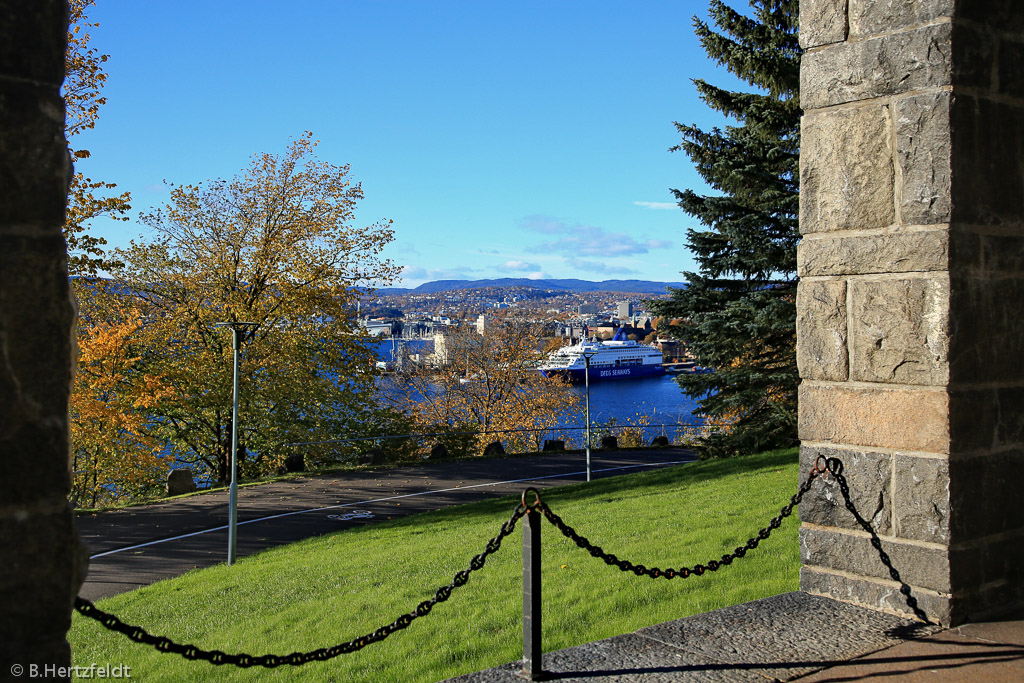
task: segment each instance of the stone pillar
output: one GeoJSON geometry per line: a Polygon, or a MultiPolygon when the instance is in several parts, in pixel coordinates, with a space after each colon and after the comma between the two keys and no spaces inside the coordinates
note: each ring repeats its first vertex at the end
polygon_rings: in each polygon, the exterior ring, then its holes
{"type": "Polygon", "coordinates": [[[68,455],[68,400],[72,366],[72,329],[74,312],[70,297],[62,228],[71,167],[64,137],[64,106],[59,90],[63,77],[68,8],[63,0],[0,0],[0,554],[0,680],[19,679],[15,664],[24,667],[22,678],[30,675],[30,664],[68,666],[71,654],[65,636],[83,568],[67,498],[70,483],[68,455]]]}
{"type": "MultiPolygon", "coordinates": [[[[802,135],[798,315],[801,463],[805,474],[819,454],[841,457],[861,514],[873,521],[894,564],[932,618],[955,625],[1024,603],[1024,104],[1024,1],[1008,0],[801,0],[801,42],[806,51],[801,66],[802,135]]],[[[909,612],[888,573],[832,487],[817,488],[801,507],[802,590],[887,611],[909,612]]]]}

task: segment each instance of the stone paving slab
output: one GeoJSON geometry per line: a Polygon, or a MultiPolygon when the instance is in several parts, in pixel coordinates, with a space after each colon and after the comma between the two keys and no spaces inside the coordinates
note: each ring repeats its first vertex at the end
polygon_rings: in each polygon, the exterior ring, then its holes
{"type": "MultiPolygon", "coordinates": [[[[562,681],[744,681],[791,680],[903,642],[900,630],[912,625],[911,621],[818,596],[793,592],[649,627],[630,634],[545,654],[542,662],[551,679],[562,681]]],[[[519,662],[449,680],[454,683],[492,683],[522,681],[519,662]]],[[[935,631],[937,626],[918,632],[918,636],[935,631]]]]}

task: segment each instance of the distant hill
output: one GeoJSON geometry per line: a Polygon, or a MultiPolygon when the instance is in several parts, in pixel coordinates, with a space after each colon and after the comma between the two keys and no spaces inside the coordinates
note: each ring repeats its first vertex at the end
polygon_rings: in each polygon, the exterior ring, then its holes
{"type": "Polygon", "coordinates": [[[665,294],[667,287],[685,288],[687,283],[679,282],[660,282],[641,280],[608,280],[596,282],[574,279],[550,279],[500,278],[479,280],[442,280],[425,283],[413,289],[403,288],[383,288],[377,291],[381,294],[400,294],[417,293],[430,294],[442,292],[491,287],[519,287],[582,293],[589,292],[612,292],[654,294],[665,294]]]}

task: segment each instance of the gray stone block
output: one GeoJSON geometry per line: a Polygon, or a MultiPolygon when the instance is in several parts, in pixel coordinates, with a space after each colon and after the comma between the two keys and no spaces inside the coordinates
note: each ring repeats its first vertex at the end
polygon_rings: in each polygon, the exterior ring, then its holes
{"type": "Polygon", "coordinates": [[[999,93],[1019,98],[1024,97],[1024,42],[1005,40],[1000,43],[998,69],[999,93]]]}
{"type": "MultiPolygon", "coordinates": [[[[879,552],[871,545],[869,537],[862,533],[846,532],[806,527],[800,529],[800,545],[802,565],[809,567],[820,567],[865,577],[872,577],[884,580],[892,580],[889,570],[880,559],[879,552]]],[[[887,554],[903,582],[938,592],[948,593],[952,590],[948,551],[925,546],[904,544],[890,538],[883,538],[881,542],[883,551],[887,554]]]]}
{"type": "Polygon", "coordinates": [[[1024,387],[1006,387],[964,388],[954,385],[949,388],[950,406],[950,431],[953,448],[951,452],[966,455],[989,451],[1020,450],[1024,445],[1024,387]]]}
{"type": "Polygon", "coordinates": [[[1013,32],[1020,33],[1024,32],[1024,5],[1018,0],[971,0],[967,2],[960,2],[957,6],[957,18],[970,20],[996,29],[1002,32],[1013,32]]]}
{"type": "Polygon", "coordinates": [[[950,563],[954,590],[961,594],[969,594],[984,591],[986,587],[999,586],[1006,592],[1005,598],[1008,604],[1011,600],[1011,593],[1018,595],[1024,594],[1024,529],[1021,532],[1000,537],[976,547],[968,546],[952,550],[950,554],[950,563]],[[1010,590],[1015,586],[1020,588],[1015,591],[1010,590]]]}
{"type": "Polygon", "coordinates": [[[951,520],[949,532],[953,543],[962,544],[997,535],[1024,533],[1024,506],[1019,504],[1024,485],[1024,446],[1014,450],[951,460],[949,466],[951,520]]]}
{"type": "Polygon", "coordinates": [[[846,286],[845,280],[813,281],[803,280],[798,284],[797,301],[797,361],[800,377],[808,379],[844,381],[848,378],[846,286]]]}
{"type": "Polygon", "coordinates": [[[285,472],[288,473],[302,472],[306,471],[305,455],[301,453],[295,453],[287,456],[284,461],[282,466],[285,472]]]}
{"type": "Polygon", "coordinates": [[[949,265],[949,231],[944,227],[939,230],[920,230],[893,232],[889,231],[857,236],[835,235],[807,235],[798,246],[798,271],[802,277],[836,276],[890,273],[946,271],[949,265]]]}
{"type": "MultiPolygon", "coordinates": [[[[951,325],[953,333],[950,343],[950,375],[952,381],[973,383],[984,382],[1015,383],[1024,382],[1024,323],[1024,271],[1018,276],[1002,273],[976,277],[958,276],[952,278],[951,325]]],[[[1008,260],[1015,257],[1008,255],[1008,260]]]]}
{"type": "Polygon", "coordinates": [[[890,279],[851,282],[850,335],[850,378],[857,381],[944,386],[949,378],[949,284],[945,277],[890,279]]]}
{"type": "Polygon", "coordinates": [[[923,26],[914,30],[861,41],[841,43],[806,53],[801,60],[801,103],[806,111],[847,103],[900,94],[922,89],[952,85],[952,70],[951,25],[946,23],[923,26]]]}
{"type": "Polygon", "coordinates": [[[986,234],[982,235],[970,234],[959,238],[953,254],[954,263],[963,270],[982,269],[993,274],[1000,271],[1004,273],[1024,273],[1024,236],[1013,235],[986,234]]]}
{"type": "Polygon", "coordinates": [[[1024,531],[992,540],[982,546],[962,548],[951,552],[951,567],[954,587],[958,594],[971,596],[964,608],[970,610],[968,621],[997,615],[1024,603],[1024,531]]]}
{"type": "Polygon", "coordinates": [[[64,47],[68,19],[66,1],[36,0],[30,3],[11,3],[12,10],[3,12],[4,21],[0,24],[0,79],[10,76],[18,79],[30,80],[59,85],[63,79],[65,66],[64,47]],[[18,5],[17,10],[13,10],[14,4],[18,5]]]}
{"type": "Polygon", "coordinates": [[[934,21],[944,17],[952,17],[954,8],[954,0],[849,0],[849,20],[851,37],[858,37],[902,31],[913,26],[934,21]]]}
{"type": "MultiPolygon", "coordinates": [[[[900,211],[901,222],[906,225],[949,224],[951,213],[951,140],[950,121],[951,93],[939,92],[900,99],[893,105],[897,143],[897,158],[901,174],[900,211]]],[[[948,263],[940,262],[937,267],[945,269],[948,263]]],[[[934,266],[915,270],[933,270],[934,266]]]]}
{"type": "Polygon", "coordinates": [[[956,133],[952,162],[952,176],[957,179],[952,188],[952,221],[978,225],[996,226],[1002,229],[1019,225],[1024,212],[1024,135],[1024,107],[961,94],[956,94],[952,100],[951,113],[951,127],[956,133]]]}
{"type": "Polygon", "coordinates": [[[8,509],[0,518],[0,547],[17,551],[4,553],[4,561],[0,563],[0,602],[3,606],[4,619],[0,619],[0,643],[45,641],[52,635],[65,633],[71,622],[71,599],[78,589],[72,555],[75,534],[71,513],[66,503],[55,501],[46,506],[40,501],[30,508],[8,509]]]}
{"type": "MultiPolygon", "coordinates": [[[[914,616],[900,590],[900,585],[891,581],[871,580],[833,573],[827,570],[802,567],[800,574],[801,590],[814,595],[828,596],[836,600],[891,614],[896,614],[909,619],[914,616]]],[[[911,586],[911,594],[931,621],[945,625],[955,625],[963,622],[963,617],[956,614],[957,606],[951,596],[930,591],[911,586]]]]}
{"type": "Polygon", "coordinates": [[[950,539],[950,495],[949,462],[943,458],[930,458],[897,454],[893,455],[893,508],[895,519],[894,534],[901,538],[948,545],[950,539]]]}
{"type": "Polygon", "coordinates": [[[894,176],[890,133],[889,106],[869,106],[808,114],[802,118],[802,149],[801,158],[800,229],[803,234],[852,229],[868,229],[890,226],[895,220],[894,195],[894,176]]]}
{"type": "Polygon", "coordinates": [[[847,0],[801,0],[799,8],[800,12],[800,28],[799,33],[800,45],[805,49],[845,41],[848,34],[847,7],[847,0]]]}
{"type": "Polygon", "coordinates": [[[983,586],[971,596],[969,601],[958,601],[957,605],[962,618],[960,623],[971,624],[1007,616],[1011,614],[1018,614],[1024,602],[1024,581],[1017,581],[1016,583],[1000,582],[983,586]]]}
{"type": "Polygon", "coordinates": [[[197,490],[191,470],[187,469],[171,469],[168,474],[165,487],[166,495],[171,496],[180,495],[193,492],[197,490]]]}
{"type": "MultiPolygon", "coordinates": [[[[992,31],[978,30],[975,25],[957,21],[953,26],[953,81],[955,89],[971,88],[986,91],[996,87],[992,79],[1001,77],[996,75],[996,54],[1005,52],[1004,43],[992,31]]],[[[1008,74],[1012,75],[1018,72],[1019,65],[1008,65],[1008,74]]]]}
{"type": "Polygon", "coordinates": [[[0,205],[0,224],[19,224],[19,233],[26,227],[46,226],[47,232],[60,236],[59,228],[63,225],[66,195],[71,172],[71,161],[64,142],[64,103],[52,87],[25,81],[3,81],[0,87],[0,129],[9,132],[7,139],[0,139],[0,157],[5,158],[4,168],[0,168],[0,187],[4,187],[4,198],[0,205]],[[27,166],[39,169],[38,173],[18,173],[27,166]]]}
{"type": "MultiPolygon", "coordinates": [[[[859,514],[871,524],[879,534],[890,534],[892,530],[891,456],[884,453],[846,449],[802,446],[800,450],[800,468],[802,480],[814,465],[818,457],[837,458],[843,463],[843,472],[848,484],[852,501],[859,514]]],[[[845,506],[845,502],[836,480],[831,477],[821,477],[805,496],[799,507],[801,521],[821,526],[854,529],[860,528],[855,519],[845,506]]]]}
{"type": "MultiPolygon", "coordinates": [[[[60,426],[49,422],[51,416],[66,416],[72,369],[72,342],[70,334],[75,315],[72,303],[64,257],[65,251],[64,240],[60,233],[61,219],[49,236],[34,238],[6,235],[6,226],[0,229],[0,271],[3,275],[0,291],[0,329],[7,339],[0,339],[5,349],[0,364],[0,373],[13,379],[0,382],[0,396],[4,397],[5,418],[13,419],[14,405],[21,404],[26,413],[42,420],[40,428],[49,431],[45,425],[60,426]],[[32,343],[18,343],[25,340],[32,343]]],[[[21,226],[12,226],[15,231],[21,226]]]]}
{"type": "Polygon", "coordinates": [[[829,442],[854,446],[941,453],[948,453],[950,447],[949,396],[945,388],[853,384],[804,381],[799,388],[798,428],[801,441],[829,442]]]}

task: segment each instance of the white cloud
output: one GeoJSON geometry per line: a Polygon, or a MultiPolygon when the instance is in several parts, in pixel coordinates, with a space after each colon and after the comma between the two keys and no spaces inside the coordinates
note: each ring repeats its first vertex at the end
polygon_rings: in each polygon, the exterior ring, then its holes
{"type": "Polygon", "coordinates": [[[579,270],[607,275],[622,275],[637,274],[638,271],[628,268],[620,266],[614,266],[604,263],[575,258],[567,258],[566,261],[570,266],[579,270]]]}
{"type": "Polygon", "coordinates": [[[527,229],[545,234],[559,236],[555,240],[528,247],[529,253],[558,253],[572,258],[583,257],[621,257],[645,254],[654,249],[664,249],[671,246],[670,242],[663,240],[651,240],[639,241],[632,236],[625,233],[610,233],[600,227],[585,225],[571,225],[557,219],[545,216],[530,216],[521,221],[521,225],[527,229]]]}
{"type": "Polygon", "coordinates": [[[419,283],[437,280],[453,280],[472,279],[473,268],[465,267],[460,267],[452,269],[430,269],[419,266],[413,266],[407,265],[402,267],[400,278],[402,282],[407,284],[411,281],[419,283]]]}
{"type": "Polygon", "coordinates": [[[509,260],[497,267],[500,270],[510,272],[537,271],[541,267],[536,264],[518,260],[509,260]]]}
{"type": "Polygon", "coordinates": [[[551,234],[563,231],[566,227],[565,223],[552,217],[540,215],[531,215],[521,220],[521,225],[530,230],[543,233],[551,234]]]}
{"type": "Polygon", "coordinates": [[[632,204],[656,210],[671,210],[679,208],[676,203],[664,202],[634,201],[632,204]]]}

